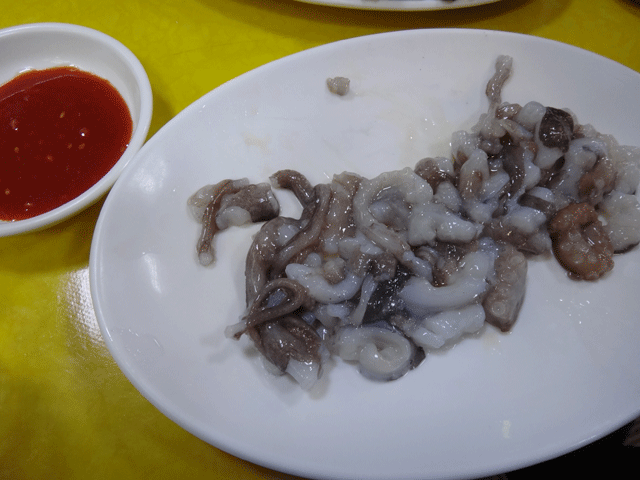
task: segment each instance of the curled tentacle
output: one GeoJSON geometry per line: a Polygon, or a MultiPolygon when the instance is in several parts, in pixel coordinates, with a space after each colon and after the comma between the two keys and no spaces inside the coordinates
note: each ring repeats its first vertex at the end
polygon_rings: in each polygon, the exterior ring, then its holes
{"type": "Polygon", "coordinates": [[[278,171],[271,176],[270,179],[274,187],[291,190],[303,207],[312,206],[316,199],[316,193],[314,188],[303,174],[294,170],[288,169],[278,171]]]}
{"type": "Polygon", "coordinates": [[[247,308],[252,305],[270,278],[271,268],[277,253],[300,229],[300,221],[286,217],[279,216],[265,223],[254,237],[247,254],[245,265],[245,297],[247,308]]]}
{"type": "Polygon", "coordinates": [[[607,154],[606,144],[597,138],[577,138],[571,142],[567,151],[562,158],[562,163],[553,181],[549,182],[549,187],[555,194],[558,208],[562,208],[570,203],[580,203],[587,199],[591,198],[597,202],[609,187],[609,182],[613,187],[613,182],[603,181],[606,175],[608,160],[606,160],[607,154]],[[602,163],[601,167],[596,167],[598,163],[602,163]]]}
{"type": "Polygon", "coordinates": [[[242,225],[251,222],[255,223],[269,220],[279,216],[279,204],[268,184],[263,183],[261,184],[252,184],[239,188],[237,192],[228,194],[223,196],[218,214],[216,216],[216,222],[219,229],[223,230],[232,225],[242,225]]]}
{"type": "Polygon", "coordinates": [[[344,279],[333,285],[329,283],[323,274],[319,269],[303,264],[292,263],[286,266],[286,275],[305,287],[311,297],[322,303],[338,303],[353,298],[358,292],[364,278],[357,276],[351,272],[347,272],[344,279]]]}
{"type": "Polygon", "coordinates": [[[240,225],[250,222],[258,222],[275,218],[279,213],[279,203],[267,184],[252,185],[247,179],[232,180],[226,179],[214,185],[208,185],[200,189],[188,199],[188,206],[194,216],[202,225],[202,230],[196,248],[199,261],[202,265],[210,265],[214,260],[213,239],[218,232],[227,228],[232,225],[240,225]]]}
{"type": "Polygon", "coordinates": [[[478,251],[465,255],[461,268],[456,273],[449,284],[437,287],[426,280],[415,277],[410,278],[399,293],[407,308],[414,316],[419,317],[441,311],[456,309],[477,301],[481,301],[488,287],[487,278],[493,266],[493,259],[486,253],[478,251]]]}
{"type": "Polygon", "coordinates": [[[357,362],[360,373],[364,376],[373,380],[382,381],[389,381],[394,380],[402,376],[424,359],[423,351],[419,352],[415,345],[399,332],[377,326],[362,326],[360,327],[344,327],[340,330],[337,340],[338,347],[337,354],[344,360],[357,362]]]}
{"type": "Polygon", "coordinates": [[[244,331],[238,332],[234,337],[239,338],[248,329],[254,328],[263,323],[283,317],[295,311],[302,306],[309,306],[313,303],[308,295],[307,289],[297,282],[291,279],[285,278],[279,278],[266,284],[250,308],[245,318],[246,327],[244,331]],[[275,291],[282,291],[286,295],[281,300],[274,305],[269,305],[268,300],[275,291]]]}
{"type": "Polygon", "coordinates": [[[248,334],[256,347],[263,355],[283,373],[287,371],[290,361],[294,360],[299,362],[320,364],[320,352],[321,340],[317,333],[305,321],[294,315],[288,315],[276,321],[267,322],[248,330],[248,334]]]}
{"type": "Polygon", "coordinates": [[[411,251],[411,248],[405,239],[395,231],[376,219],[370,209],[371,204],[375,201],[377,195],[385,189],[396,188],[410,206],[429,202],[433,196],[433,192],[429,184],[410,169],[406,169],[382,174],[370,181],[363,181],[360,188],[354,198],[354,216],[356,225],[373,243],[390,252],[400,261],[405,261],[404,254],[411,251]]]}
{"type": "Polygon", "coordinates": [[[612,269],[614,264],[613,257],[614,249],[594,208],[585,202],[578,204],[571,204],[557,212],[549,225],[549,229],[553,243],[553,250],[558,261],[569,273],[571,278],[590,280],[596,280],[612,269]]]}
{"type": "Polygon", "coordinates": [[[296,257],[303,257],[305,252],[319,243],[321,233],[325,227],[326,217],[329,209],[331,197],[331,190],[329,186],[325,184],[319,184],[315,189],[315,197],[314,206],[307,224],[281,249],[274,256],[270,275],[272,279],[280,276],[285,269],[288,263],[292,261],[297,261],[296,257]]]}

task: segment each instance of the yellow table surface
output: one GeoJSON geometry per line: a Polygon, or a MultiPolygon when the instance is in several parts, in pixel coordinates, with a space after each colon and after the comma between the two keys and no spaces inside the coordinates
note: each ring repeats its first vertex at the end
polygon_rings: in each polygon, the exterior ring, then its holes
{"type": "MultiPolygon", "coordinates": [[[[112,359],[101,336],[92,307],[88,283],[89,251],[93,230],[100,211],[101,202],[71,219],[44,231],[0,239],[0,479],[38,479],[249,478],[294,478],[235,458],[192,436],[157,411],[129,382],[112,359]]],[[[147,70],[153,90],[154,108],[150,136],[190,103],[226,81],[263,64],[312,47],[347,38],[394,30],[445,27],[478,28],[526,33],[572,44],[610,58],[640,72],[640,6],[629,0],[505,0],[488,5],[438,12],[385,12],[342,9],[284,0],[79,0],[21,1],[0,0],[0,28],[35,22],[68,22],[95,28],[117,38],[134,52],[147,70]]]]}

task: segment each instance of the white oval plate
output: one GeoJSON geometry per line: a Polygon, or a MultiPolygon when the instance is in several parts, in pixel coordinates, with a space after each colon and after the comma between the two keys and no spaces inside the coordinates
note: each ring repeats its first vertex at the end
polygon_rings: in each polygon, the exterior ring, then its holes
{"type": "Polygon", "coordinates": [[[367,10],[376,10],[419,11],[436,10],[455,9],[498,2],[500,0],[456,0],[452,1],[442,0],[298,0],[304,3],[347,8],[367,10]]]}
{"type": "MultiPolygon", "coordinates": [[[[199,267],[194,254],[199,229],[186,210],[187,198],[204,184],[242,176],[258,183],[280,168],[296,168],[317,183],[347,169],[368,176],[414,164],[423,156],[447,154],[451,132],[470,127],[486,109],[485,87],[499,53],[514,56],[514,74],[503,92],[505,100],[523,103],[534,99],[548,105],[571,108],[582,122],[590,122],[602,132],[614,132],[621,143],[640,145],[640,74],[612,61],[574,47],[534,37],[500,32],[446,29],[398,32],[357,38],[319,47],[273,62],[217,88],[180,113],[145,145],[109,194],[95,230],[90,263],[93,302],[107,345],[127,378],[164,414],[203,440],[234,455],[271,468],[308,477],[376,479],[424,479],[476,477],[529,465],[575,449],[621,426],[640,413],[640,251],[618,257],[611,277],[597,283],[571,282],[553,259],[530,262],[527,296],[518,322],[508,336],[487,328],[481,337],[466,339],[445,354],[430,354],[421,366],[396,382],[378,384],[360,377],[354,368],[337,361],[312,394],[305,393],[286,379],[268,376],[246,344],[226,339],[222,331],[243,313],[245,255],[257,226],[227,230],[216,239],[218,258],[214,268],[199,267]],[[324,79],[339,75],[351,78],[351,92],[343,98],[329,93],[324,79]]],[[[290,198],[280,194],[286,214],[292,214],[290,198]]]]}

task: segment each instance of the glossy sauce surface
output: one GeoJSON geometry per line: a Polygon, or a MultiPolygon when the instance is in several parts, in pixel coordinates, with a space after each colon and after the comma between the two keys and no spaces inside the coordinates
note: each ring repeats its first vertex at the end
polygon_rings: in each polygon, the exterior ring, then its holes
{"type": "Polygon", "coordinates": [[[125,101],[117,91],[107,80],[73,67],[58,67],[50,69],[27,71],[0,87],[0,203],[0,220],[10,221],[30,218],[52,210],[77,197],[99,181],[118,160],[126,149],[132,133],[132,118],[125,101]]]}

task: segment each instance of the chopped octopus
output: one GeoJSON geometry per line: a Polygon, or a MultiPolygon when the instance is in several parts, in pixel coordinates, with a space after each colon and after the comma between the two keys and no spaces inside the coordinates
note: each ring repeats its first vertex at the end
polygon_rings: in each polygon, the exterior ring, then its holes
{"type": "Polygon", "coordinates": [[[613,255],[633,249],[640,241],[640,205],[635,193],[640,182],[640,148],[619,146],[612,136],[600,134],[590,125],[580,125],[572,111],[530,102],[523,106],[502,101],[502,89],[512,73],[512,58],[500,55],[486,89],[489,107],[472,129],[453,133],[451,158],[423,158],[412,168],[382,173],[372,179],[348,171],[334,176],[330,183],[314,185],[300,172],[286,169],[273,173],[269,183],[253,185],[247,179],[223,181],[200,189],[189,199],[190,210],[203,227],[196,249],[201,265],[213,263],[215,234],[231,226],[252,222],[264,222],[251,244],[245,264],[246,310],[239,323],[226,327],[229,338],[249,337],[272,371],[290,375],[305,389],[312,388],[322,373],[322,366],[332,355],[356,366],[361,375],[376,381],[396,380],[420,364],[428,353],[481,331],[486,323],[504,333],[512,330],[524,300],[528,257],[552,252],[571,279],[593,281],[607,275],[614,266],[613,255]],[[299,218],[282,217],[273,188],[290,190],[303,208],[299,218]]]}

